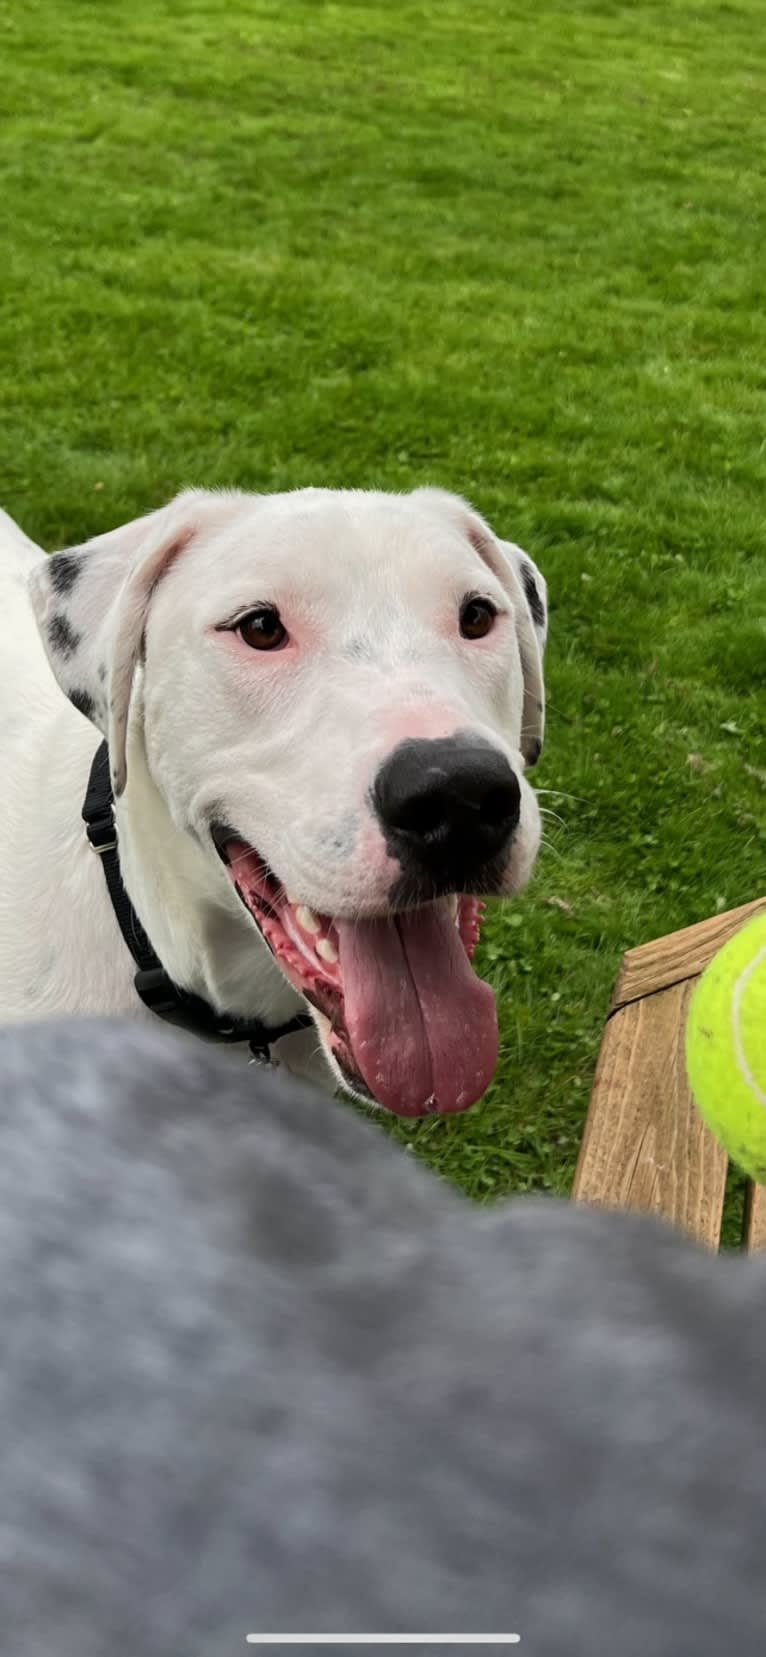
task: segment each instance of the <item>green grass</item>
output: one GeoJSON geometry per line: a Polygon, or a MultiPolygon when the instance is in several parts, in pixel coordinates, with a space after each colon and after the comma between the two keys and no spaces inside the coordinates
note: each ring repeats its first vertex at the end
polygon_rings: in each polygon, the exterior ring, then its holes
{"type": "Polygon", "coordinates": [[[766,100],[761,1],[444,0],[428,5],[402,0],[134,0],[129,9],[109,0],[28,0],[2,15],[4,265],[0,357],[4,505],[45,545],[65,545],[156,505],[186,482],[273,490],[313,483],[404,489],[430,480],[463,492],[545,567],[552,593],[549,736],[538,778],[552,815],[538,874],[527,896],[491,918],[481,963],[499,993],[504,1056],[490,1097],[465,1118],[407,1129],[414,1150],[476,1197],[527,1188],[568,1188],[611,985],[623,949],[756,895],[766,884],[766,309],[763,304],[766,100]]]}

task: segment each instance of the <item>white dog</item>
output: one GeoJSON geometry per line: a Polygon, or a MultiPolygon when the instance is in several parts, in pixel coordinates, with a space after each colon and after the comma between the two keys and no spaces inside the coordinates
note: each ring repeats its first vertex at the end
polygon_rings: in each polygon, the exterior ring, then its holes
{"type": "Polygon", "coordinates": [[[136,969],[81,816],[99,733],[108,740],[120,874],[134,911],[168,977],[220,1022],[260,1020],[274,1033],[274,1057],[334,1090],[339,1082],[402,1115],[460,1110],[478,1098],[492,1077],[498,1048],[494,997],[470,967],[484,894],[511,895],[526,883],[539,846],[539,812],[524,769],[538,758],[542,739],[546,587],[540,573],[521,549],[501,541],[463,500],[430,488],[406,496],[310,489],[272,497],[188,490],[158,512],[48,559],[5,517],[0,528],[0,740],[4,793],[0,827],[0,1018],[5,1021],[94,1013],[150,1016],[135,990],[136,969]],[[281,1029],[310,1010],[309,1028],[277,1038],[281,1029]]]}

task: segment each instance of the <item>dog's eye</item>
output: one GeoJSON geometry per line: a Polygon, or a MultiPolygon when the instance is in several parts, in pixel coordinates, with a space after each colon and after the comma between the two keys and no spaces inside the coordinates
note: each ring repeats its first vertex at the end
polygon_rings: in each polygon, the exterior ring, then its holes
{"type": "Polygon", "coordinates": [[[253,611],[244,616],[237,622],[236,629],[245,644],[256,650],[267,651],[278,649],[287,640],[287,632],[275,608],[264,606],[253,611]]]}
{"type": "Polygon", "coordinates": [[[463,637],[473,640],[485,637],[493,628],[497,612],[489,600],[477,598],[470,598],[465,601],[462,607],[460,615],[460,630],[463,637]]]}

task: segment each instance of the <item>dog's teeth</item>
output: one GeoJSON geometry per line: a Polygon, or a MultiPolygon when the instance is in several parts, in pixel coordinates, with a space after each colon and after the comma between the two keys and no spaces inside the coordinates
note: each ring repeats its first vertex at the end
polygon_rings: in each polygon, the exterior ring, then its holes
{"type": "Polygon", "coordinates": [[[316,945],[316,952],[319,957],[329,964],[335,964],[338,960],[338,952],[329,938],[320,938],[316,945]]]}
{"type": "Polygon", "coordinates": [[[447,898],[448,910],[450,916],[453,921],[457,919],[458,909],[458,902],[459,902],[457,894],[452,894],[447,898]]]}
{"type": "Polygon", "coordinates": [[[310,934],[317,935],[321,930],[321,923],[313,911],[307,905],[297,905],[295,912],[297,921],[302,930],[310,934]]]}

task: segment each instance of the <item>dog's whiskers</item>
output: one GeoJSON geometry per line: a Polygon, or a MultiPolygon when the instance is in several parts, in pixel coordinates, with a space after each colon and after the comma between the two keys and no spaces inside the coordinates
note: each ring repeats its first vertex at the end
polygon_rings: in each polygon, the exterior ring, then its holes
{"type": "Polygon", "coordinates": [[[575,720],[574,715],[564,711],[556,702],[552,701],[550,697],[546,695],[546,713],[553,713],[567,723],[574,724],[575,720]]]}
{"type": "Polygon", "coordinates": [[[237,854],[228,860],[230,868],[235,869],[239,863],[241,863],[246,860],[251,854],[248,848],[246,850],[237,854]]]}
{"type": "Polygon", "coordinates": [[[542,834],[541,839],[541,846],[548,852],[550,852],[560,859],[563,857],[563,854],[553,841],[552,841],[542,834]]]}

